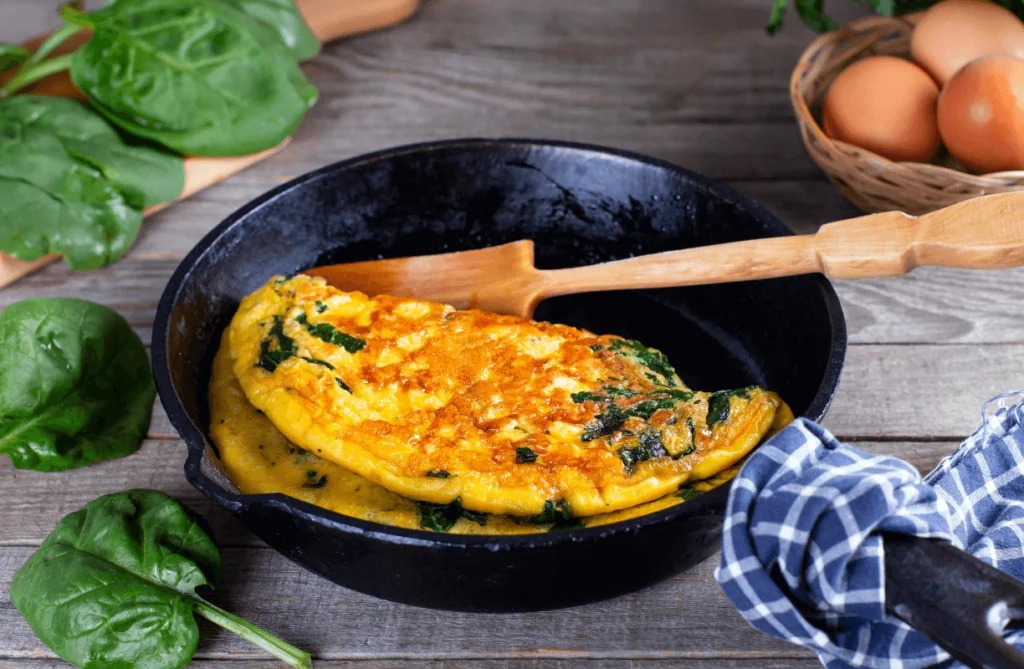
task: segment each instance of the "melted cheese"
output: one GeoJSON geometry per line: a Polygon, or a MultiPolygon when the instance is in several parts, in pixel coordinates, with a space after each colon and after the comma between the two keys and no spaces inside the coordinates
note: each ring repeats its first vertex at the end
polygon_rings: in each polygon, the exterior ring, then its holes
{"type": "Polygon", "coordinates": [[[291,443],[402,497],[443,505],[457,500],[471,511],[531,517],[558,503],[577,517],[609,513],[661,499],[691,480],[706,479],[734,465],[761,441],[772,425],[782,400],[756,387],[731,394],[693,392],[686,388],[661,354],[636,343],[573,328],[409,299],[341,292],[320,280],[300,275],[290,279],[275,278],[243,301],[228,330],[232,369],[246,397],[291,443]]]}

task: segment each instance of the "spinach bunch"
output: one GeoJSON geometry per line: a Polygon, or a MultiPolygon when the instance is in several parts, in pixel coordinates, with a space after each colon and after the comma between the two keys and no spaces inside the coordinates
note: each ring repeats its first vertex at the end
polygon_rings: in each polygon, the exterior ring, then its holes
{"type": "Polygon", "coordinates": [[[87,14],[65,5],[60,12],[67,22],[31,53],[20,46],[0,44],[0,71],[18,67],[0,92],[0,250],[21,260],[33,260],[50,252],[63,254],[72,269],[102,268],[125,253],[138,233],[144,207],[174,200],[184,188],[184,164],[180,154],[227,156],[249,154],[274,147],[291,134],[318,96],[299,69],[298,62],[318,53],[320,45],[291,0],[113,0],[101,9],[87,14]],[[65,99],[12,95],[43,78],[66,69],[95,109],[65,99]],[[78,51],[50,58],[58,47],[84,28],[93,35],[78,51]]]}
{"type": "Polygon", "coordinates": [[[0,313],[0,434],[0,454],[8,455],[16,467],[41,471],[62,471],[128,455],[137,449],[146,432],[155,395],[155,386],[144,346],[123,317],[103,306],[82,300],[59,298],[34,298],[15,303],[0,313]]]}
{"type": "Polygon", "coordinates": [[[143,207],[176,199],[184,186],[184,164],[179,155],[124,140],[102,117],[84,105],[71,99],[24,95],[0,102],[0,222],[0,250],[17,258],[29,261],[51,252],[63,253],[70,268],[89,269],[104,266],[123,255],[134,240],[141,224],[143,207]]]}
{"type": "MultiPolygon", "coordinates": [[[[794,0],[796,13],[806,25],[819,32],[833,30],[838,26],[824,11],[824,0],[794,0]]],[[[887,16],[895,16],[924,10],[940,0],[857,0],[870,6],[878,13],[887,16]]],[[[782,26],[785,12],[789,4],[789,0],[773,0],[767,30],[768,34],[775,34],[782,26]]],[[[1011,10],[1024,20],[1024,0],[996,0],[997,3],[1011,10]]]]}
{"type": "Polygon", "coordinates": [[[60,11],[67,24],[46,41],[24,64],[5,89],[7,94],[54,72],[70,69],[71,78],[99,112],[124,131],[184,154],[215,156],[244,155],[274,147],[290,135],[317,98],[317,90],[305,79],[297,63],[319,52],[319,44],[290,0],[114,0],[95,12],[82,13],[67,5],[60,11]],[[81,48],[71,54],[45,59],[61,43],[83,28],[94,33],[81,48]]]}
{"type": "Polygon", "coordinates": [[[309,655],[248,622],[203,600],[195,591],[200,586],[216,586],[222,569],[219,549],[197,520],[172,498],[154,490],[131,490],[101,497],[62,519],[40,547],[14,575],[10,591],[11,601],[40,639],[61,658],[78,667],[176,669],[189,664],[199,642],[196,614],[252,642],[293,667],[311,667],[309,655]]]}

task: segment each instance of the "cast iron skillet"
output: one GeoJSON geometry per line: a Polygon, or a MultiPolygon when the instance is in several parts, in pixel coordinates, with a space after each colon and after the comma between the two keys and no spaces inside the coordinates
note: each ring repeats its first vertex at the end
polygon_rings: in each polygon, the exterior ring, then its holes
{"type": "MultiPolygon", "coordinates": [[[[515,537],[468,537],[399,529],[353,519],[280,495],[241,495],[221,473],[207,451],[207,387],[210,365],[220,334],[242,298],[275,274],[288,274],[320,264],[478,248],[526,238],[535,240],[538,267],[554,268],[606,261],[630,255],[792,233],[759,205],[725,187],[670,164],[619,151],[559,142],[471,139],[407,146],[351,159],[311,172],[258,198],[222,222],[191,251],[173,275],[159,303],[152,343],[153,364],[163,406],[187,445],[186,477],[195,487],[230,510],[261,539],[297,563],[341,585],[390,600],[436,608],[473,611],[521,611],[560,607],[601,599],[641,588],[695,565],[718,550],[727,486],[665,511],[609,526],[515,537]]],[[[635,338],[666,352],[690,386],[710,390],[756,384],[779,392],[799,415],[820,420],[835,393],[846,350],[846,326],[837,296],[823,276],[806,276],[740,284],[595,294],[552,299],[540,305],[536,317],[635,338]]]]}

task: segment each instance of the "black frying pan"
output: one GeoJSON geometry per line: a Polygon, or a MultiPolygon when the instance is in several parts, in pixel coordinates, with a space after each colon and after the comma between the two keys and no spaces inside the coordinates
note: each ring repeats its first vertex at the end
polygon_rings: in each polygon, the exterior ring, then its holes
{"type": "MultiPolygon", "coordinates": [[[[299,564],[343,586],[388,599],[422,606],[473,611],[520,611],[567,606],[636,590],[694,565],[718,551],[727,487],[720,488],[674,508],[610,526],[515,537],[465,537],[399,529],[351,519],[281,495],[240,496],[208,455],[206,394],[210,363],[221,333],[242,298],[270,277],[322,264],[477,248],[525,238],[535,240],[538,267],[552,268],[599,262],[638,254],[791,233],[760,206],[728,189],[672,165],[621,152],[552,142],[465,140],[399,148],[338,163],[299,178],[248,204],[209,233],[179,266],[160,300],[151,347],[161,400],[188,447],[185,475],[194,486],[227,508],[264,541],[299,564]]],[[[536,317],[635,338],[666,352],[690,386],[709,390],[757,384],[781,393],[797,414],[820,420],[835,392],[846,349],[846,328],[837,296],[824,277],[808,276],[728,285],[582,295],[553,299],[540,305],[536,317]]]]}
{"type": "MultiPolygon", "coordinates": [[[[343,586],[399,602],[445,609],[499,612],[555,608],[605,598],[643,587],[690,567],[718,551],[727,486],[660,513],[604,527],[516,537],[465,537],[399,529],[356,520],[280,495],[241,496],[219,470],[208,452],[206,394],[210,365],[221,332],[242,298],[270,277],[322,264],[477,248],[530,237],[537,243],[537,267],[551,268],[613,260],[624,256],[791,233],[758,205],[728,189],[672,165],[621,152],[557,142],[462,140],[398,148],[338,163],[299,178],[255,200],[221,223],[196,246],[173,275],[159,303],[152,344],[153,363],[162,403],[187,445],[186,477],[197,488],[236,514],[254,533],[295,562],[343,586]]],[[[692,387],[714,389],[756,384],[780,392],[798,415],[820,420],[835,393],[846,350],[845,323],[836,293],[823,277],[807,276],[748,283],[561,297],[542,304],[536,317],[639,339],[666,352],[692,387]]],[[[1024,668],[1024,656],[1001,641],[1001,628],[1024,607],[1024,585],[949,545],[918,538],[886,537],[887,608],[973,667],[1024,668]]]]}

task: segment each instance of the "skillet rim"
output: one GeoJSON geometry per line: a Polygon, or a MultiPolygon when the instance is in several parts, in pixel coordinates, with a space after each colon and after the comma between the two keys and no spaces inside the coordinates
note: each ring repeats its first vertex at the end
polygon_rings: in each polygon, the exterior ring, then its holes
{"type": "MultiPolygon", "coordinates": [[[[725,484],[685,502],[660,511],[596,527],[517,535],[461,535],[400,528],[349,517],[279,493],[248,495],[229,492],[200,470],[208,439],[187,414],[171,381],[167,353],[171,311],[197,262],[223,234],[272,201],[327,174],[402,155],[460,148],[505,148],[516,147],[562,149],[643,164],[676,173],[737,208],[777,236],[794,235],[782,221],[752,199],[727,186],[664,160],[624,150],[585,143],[545,139],[468,137],[405,144],[351,157],[307,172],[260,195],[239,208],[203,236],[178,265],[164,289],[156,311],[151,342],[152,366],[160,399],[171,423],[186,444],[185,477],[193,487],[237,515],[255,506],[283,511],[331,530],[400,545],[437,548],[507,550],[575,543],[622,533],[637,533],[646,527],[697,516],[723,514],[731,485],[725,484]]],[[[824,416],[836,393],[848,346],[846,322],[839,299],[829,279],[819,274],[814,277],[823,296],[831,330],[831,349],[821,382],[808,409],[801,416],[817,422],[824,416]]]]}

